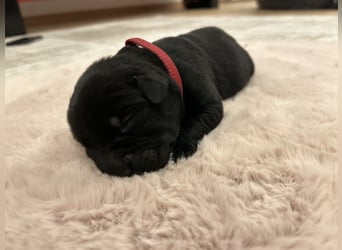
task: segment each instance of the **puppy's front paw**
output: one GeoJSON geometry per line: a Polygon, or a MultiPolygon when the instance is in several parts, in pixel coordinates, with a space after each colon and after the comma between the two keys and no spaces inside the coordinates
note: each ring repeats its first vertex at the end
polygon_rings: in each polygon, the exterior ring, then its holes
{"type": "Polygon", "coordinates": [[[185,137],[181,137],[176,143],[173,149],[173,154],[172,158],[175,162],[180,158],[186,158],[192,155],[196,152],[198,144],[198,142],[196,141],[192,141],[185,137]]]}

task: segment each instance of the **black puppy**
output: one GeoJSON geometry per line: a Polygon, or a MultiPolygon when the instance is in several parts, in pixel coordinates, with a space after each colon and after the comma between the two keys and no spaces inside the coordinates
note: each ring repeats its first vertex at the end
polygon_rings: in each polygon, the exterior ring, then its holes
{"type": "Polygon", "coordinates": [[[128,176],[162,168],[168,163],[171,154],[174,160],[182,157],[188,157],[196,151],[199,141],[219,124],[223,115],[223,109],[222,100],[233,96],[245,86],[254,72],[254,64],[247,52],[230,36],[220,29],[213,27],[206,27],[180,36],[164,38],[153,43],[166,52],[178,69],[183,82],[183,96],[179,87],[170,76],[160,58],[147,49],[136,46],[125,46],[114,56],[102,59],[91,65],[83,74],[78,81],[71,98],[68,113],[68,119],[73,135],[85,148],[88,156],[92,158],[101,171],[111,175],[128,176]]]}

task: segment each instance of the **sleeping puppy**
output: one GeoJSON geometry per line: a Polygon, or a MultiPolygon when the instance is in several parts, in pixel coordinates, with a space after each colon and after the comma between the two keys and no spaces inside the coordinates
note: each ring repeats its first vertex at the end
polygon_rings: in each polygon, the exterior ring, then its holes
{"type": "Polygon", "coordinates": [[[247,52],[230,36],[220,29],[213,27],[206,27],[180,36],[164,38],[153,43],[166,52],[176,66],[183,81],[183,91],[170,76],[160,58],[147,49],[136,46],[125,46],[116,55],[102,59],[94,63],[82,74],[76,85],[70,101],[67,117],[74,138],[84,146],[87,154],[95,163],[101,171],[110,175],[123,176],[129,176],[157,170],[165,166],[171,157],[176,160],[182,157],[189,157],[196,151],[199,141],[219,124],[223,115],[223,109],[222,100],[233,96],[245,86],[254,72],[254,64],[247,52]]]}

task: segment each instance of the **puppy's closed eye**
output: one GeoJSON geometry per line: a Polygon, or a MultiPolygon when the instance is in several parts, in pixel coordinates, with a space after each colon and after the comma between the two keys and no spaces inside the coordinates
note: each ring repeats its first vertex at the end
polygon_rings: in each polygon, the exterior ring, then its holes
{"type": "Polygon", "coordinates": [[[127,126],[131,120],[131,119],[133,115],[134,114],[130,114],[124,117],[126,118],[123,118],[123,126],[127,126]]]}

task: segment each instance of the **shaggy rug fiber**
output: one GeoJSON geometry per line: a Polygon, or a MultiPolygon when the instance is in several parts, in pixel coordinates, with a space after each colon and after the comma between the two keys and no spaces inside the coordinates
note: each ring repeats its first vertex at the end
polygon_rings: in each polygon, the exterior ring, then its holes
{"type": "MultiPolygon", "coordinates": [[[[45,249],[182,249],[275,250],[280,249],[295,250],[337,250],[336,199],[337,146],[337,46],[336,39],[329,39],[316,30],[308,38],[283,40],[270,37],[264,41],[252,38],[240,39],[242,45],[249,51],[255,62],[256,72],[249,85],[237,96],[224,102],[224,118],[218,127],[202,140],[198,150],[193,157],[169,164],[160,171],[130,178],[111,177],[100,173],[92,161],[87,158],[81,146],[74,141],[66,123],[66,110],[75,82],[84,69],[93,59],[104,55],[93,51],[90,58],[64,55],[68,60],[56,65],[58,58],[51,64],[40,55],[34,65],[21,68],[14,64],[15,58],[24,53],[24,48],[11,48],[7,54],[6,99],[6,211],[5,215],[6,249],[45,249]]],[[[47,42],[56,40],[57,33],[47,35],[41,45],[31,45],[41,49],[47,42]]],[[[256,18],[248,23],[257,25],[266,20],[256,18]]],[[[140,33],[158,39],[158,34],[151,35],[148,29],[140,33]]],[[[120,48],[125,35],[121,35],[116,48],[120,48]]],[[[289,18],[272,20],[289,24],[289,18]]],[[[180,19],[165,18],[165,23],[171,23],[180,19]]],[[[68,33],[76,36],[81,30],[72,30],[68,33]]],[[[203,21],[202,17],[196,25],[189,25],[188,31],[203,21]]],[[[220,26],[229,32],[229,23],[220,26]]],[[[248,27],[247,18],[239,19],[248,27]]],[[[209,24],[215,24],[217,19],[211,18],[209,24]]],[[[87,45],[96,47],[93,39],[87,45]]],[[[293,21],[293,26],[304,27],[293,21]]],[[[290,34],[299,34],[298,28],[290,34]]],[[[83,47],[86,42],[79,45],[79,51],[83,47]]],[[[272,29],[276,34],[277,25],[272,29]]],[[[179,33],[175,27],[173,33],[179,33]]]]}

